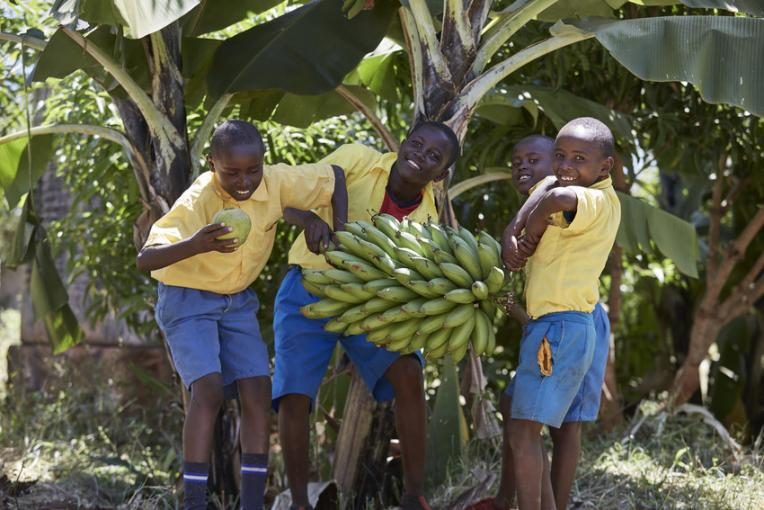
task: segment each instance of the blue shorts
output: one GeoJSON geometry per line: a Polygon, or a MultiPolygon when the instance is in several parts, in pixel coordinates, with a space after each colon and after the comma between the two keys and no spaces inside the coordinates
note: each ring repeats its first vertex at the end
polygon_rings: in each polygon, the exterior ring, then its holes
{"type": "Polygon", "coordinates": [[[185,386],[190,388],[193,382],[212,373],[222,373],[224,386],[241,379],[269,375],[269,358],[267,348],[262,339],[256,315],[259,305],[256,294],[250,289],[231,295],[227,295],[194,289],[167,285],[159,283],[156,319],[168,342],[175,367],[185,386]]]}
{"type": "MultiPolygon", "coordinates": [[[[368,341],[365,335],[346,336],[325,331],[322,326],[330,319],[307,319],[300,311],[300,307],[319,300],[307,291],[301,283],[301,271],[299,267],[294,267],[289,270],[281,284],[276,297],[274,309],[275,365],[273,384],[273,407],[278,411],[278,400],[289,393],[305,395],[314,400],[336,345],[340,343],[377,401],[391,400],[394,396],[393,387],[384,376],[388,368],[400,357],[399,353],[390,352],[368,341]]],[[[419,361],[424,366],[424,360],[420,353],[415,353],[419,361]]]]}
{"type": "Polygon", "coordinates": [[[578,393],[592,362],[595,340],[595,331],[592,313],[567,311],[551,313],[531,321],[526,325],[520,347],[520,357],[517,371],[508,392],[512,397],[511,418],[534,421],[553,427],[560,427],[578,393]],[[547,376],[542,375],[537,360],[537,353],[544,337],[549,342],[552,355],[552,373],[547,376]]]}

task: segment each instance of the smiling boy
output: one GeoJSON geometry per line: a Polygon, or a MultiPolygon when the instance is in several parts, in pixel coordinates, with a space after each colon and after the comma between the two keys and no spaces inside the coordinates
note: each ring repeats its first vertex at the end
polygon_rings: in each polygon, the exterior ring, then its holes
{"type": "MultiPolygon", "coordinates": [[[[206,488],[214,424],[223,400],[224,385],[236,383],[241,405],[241,509],[262,509],[267,467],[270,403],[269,357],[256,318],[259,302],[251,286],[268,260],[273,246],[277,223],[286,208],[332,206],[337,213],[337,225],[343,225],[348,207],[342,169],[325,164],[297,166],[264,165],[265,146],[257,129],[247,122],[231,120],[218,127],[212,136],[209,160],[211,170],[199,176],[174,204],[170,210],[152,226],[149,236],[137,259],[138,267],[159,281],[155,315],[169,345],[176,370],[191,394],[183,429],[184,509],[206,510],[206,488]],[[219,239],[232,229],[223,224],[210,224],[211,218],[223,207],[237,207],[248,215],[252,224],[250,236],[240,247],[237,239],[219,239]]],[[[328,231],[328,226],[318,225],[317,231],[328,231]]]]}

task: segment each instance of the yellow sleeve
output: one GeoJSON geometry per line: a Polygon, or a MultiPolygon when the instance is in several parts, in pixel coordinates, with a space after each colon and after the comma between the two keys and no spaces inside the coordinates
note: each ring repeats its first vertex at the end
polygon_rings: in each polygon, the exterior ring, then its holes
{"type": "Polygon", "coordinates": [[[282,208],[291,207],[305,210],[330,206],[335,184],[334,172],[331,165],[319,163],[295,166],[275,165],[272,170],[277,175],[278,191],[282,208]]]}
{"type": "Polygon", "coordinates": [[[336,165],[342,168],[345,174],[347,183],[349,184],[366,173],[373,167],[375,162],[379,159],[380,155],[376,150],[361,144],[344,144],[319,162],[322,163],[336,165]]]}
{"type": "Polygon", "coordinates": [[[169,211],[152,225],[149,235],[144,246],[173,244],[190,237],[206,224],[203,211],[201,207],[194,207],[194,201],[185,196],[181,196],[169,211]]]}
{"type": "Polygon", "coordinates": [[[570,233],[577,233],[582,232],[590,228],[598,216],[605,213],[605,209],[607,206],[607,200],[603,191],[598,189],[575,186],[568,187],[576,194],[577,200],[577,208],[573,220],[569,223],[563,219],[561,226],[566,229],[570,233]]]}

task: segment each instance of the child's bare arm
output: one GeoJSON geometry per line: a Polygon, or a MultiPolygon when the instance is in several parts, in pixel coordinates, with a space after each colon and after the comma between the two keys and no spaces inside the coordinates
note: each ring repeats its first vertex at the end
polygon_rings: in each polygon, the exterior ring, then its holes
{"type": "Polygon", "coordinates": [[[548,225],[548,220],[549,216],[555,213],[565,211],[576,211],[578,199],[574,191],[568,188],[557,187],[546,192],[529,215],[525,228],[525,232],[518,243],[518,248],[521,254],[527,258],[533,254],[548,225]]]}
{"type": "Polygon", "coordinates": [[[334,231],[344,230],[344,226],[348,219],[348,198],[345,174],[342,168],[336,165],[332,165],[335,178],[335,184],[332,199],[333,223],[334,231]]]}
{"type": "Polygon", "coordinates": [[[539,185],[524,203],[505,229],[502,240],[502,254],[506,266],[514,271],[518,271],[525,265],[527,258],[519,249],[518,238],[525,227],[530,214],[542,199],[548,191],[557,187],[557,182],[550,180],[539,185]]]}
{"type": "Polygon", "coordinates": [[[224,253],[236,251],[238,238],[220,240],[216,238],[231,231],[233,229],[217,222],[201,228],[191,237],[173,244],[145,246],[139,253],[137,259],[137,266],[140,271],[150,271],[160,269],[195,255],[211,251],[218,251],[224,253]]]}

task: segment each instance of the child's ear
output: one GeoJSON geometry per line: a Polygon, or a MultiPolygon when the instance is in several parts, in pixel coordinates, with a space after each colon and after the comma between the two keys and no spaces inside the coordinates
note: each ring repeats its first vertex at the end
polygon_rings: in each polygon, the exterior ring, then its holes
{"type": "Polygon", "coordinates": [[[207,155],[206,159],[211,171],[215,172],[215,168],[213,160],[211,156],[212,155],[207,155]]]}
{"type": "Polygon", "coordinates": [[[603,165],[601,171],[601,176],[604,177],[608,177],[610,174],[613,168],[614,164],[614,159],[611,155],[603,160],[603,165]]]}

